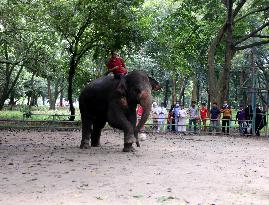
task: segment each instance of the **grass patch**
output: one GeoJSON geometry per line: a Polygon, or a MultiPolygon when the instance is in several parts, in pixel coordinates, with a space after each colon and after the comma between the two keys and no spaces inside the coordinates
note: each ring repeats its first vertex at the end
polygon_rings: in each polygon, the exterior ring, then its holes
{"type": "MultiPolygon", "coordinates": [[[[30,110],[26,107],[16,107],[11,110],[10,110],[6,107],[1,111],[0,112],[0,119],[4,119],[29,120],[68,120],[69,118],[70,113],[68,108],[58,108],[55,110],[49,110],[48,107],[43,106],[41,107],[32,107],[30,110]]],[[[74,120],[80,120],[80,115],[76,115],[76,119],[74,120]]],[[[77,108],[77,113],[79,113],[79,111],[77,108]]]]}

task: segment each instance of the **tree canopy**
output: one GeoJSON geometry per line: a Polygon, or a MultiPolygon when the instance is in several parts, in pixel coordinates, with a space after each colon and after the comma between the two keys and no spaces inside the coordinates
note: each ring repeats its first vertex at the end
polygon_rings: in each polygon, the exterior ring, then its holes
{"type": "MultiPolygon", "coordinates": [[[[151,76],[155,77],[162,84],[162,91],[154,94],[155,100],[171,104],[177,101],[188,103],[192,100],[209,103],[215,101],[220,103],[225,99],[232,101],[235,105],[244,102],[249,98],[246,88],[251,86],[246,83],[253,73],[254,65],[258,77],[257,86],[268,89],[269,39],[269,5],[267,0],[234,0],[219,1],[173,0],[106,0],[102,1],[94,0],[57,0],[53,1],[41,0],[34,1],[24,0],[3,0],[0,6],[0,111],[3,107],[5,102],[14,103],[20,99],[28,99],[28,104],[35,104],[37,98],[49,99],[50,108],[54,110],[56,101],[61,97],[69,100],[71,115],[75,115],[75,108],[73,104],[77,98],[82,87],[88,82],[104,74],[106,70],[106,64],[110,51],[117,49],[125,60],[129,70],[137,69],[144,70],[151,76]]],[[[261,98],[265,102],[264,96],[260,93],[261,98]]]]}

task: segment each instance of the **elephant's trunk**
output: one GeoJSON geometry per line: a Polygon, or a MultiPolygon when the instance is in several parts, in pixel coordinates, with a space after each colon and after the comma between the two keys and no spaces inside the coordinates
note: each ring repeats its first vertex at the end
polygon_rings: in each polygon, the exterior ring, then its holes
{"type": "Polygon", "coordinates": [[[139,98],[139,102],[142,108],[143,108],[143,112],[140,120],[137,126],[136,127],[136,133],[134,134],[138,134],[138,133],[143,126],[146,122],[150,114],[152,105],[152,100],[151,91],[149,90],[144,90],[140,93],[139,98]]]}

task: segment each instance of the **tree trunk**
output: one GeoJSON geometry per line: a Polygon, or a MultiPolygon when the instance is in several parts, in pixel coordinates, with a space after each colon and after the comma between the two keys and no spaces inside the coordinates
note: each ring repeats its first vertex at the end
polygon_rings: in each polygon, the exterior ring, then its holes
{"type": "MultiPolygon", "coordinates": [[[[4,80],[2,92],[0,92],[0,110],[2,110],[3,109],[5,100],[8,99],[8,98],[10,94],[13,90],[17,83],[21,73],[23,69],[23,65],[21,65],[17,73],[13,76],[14,78],[13,83],[12,80],[12,74],[14,74],[15,66],[18,66],[18,63],[12,65],[8,63],[6,63],[4,74],[6,76],[2,79],[4,80]]],[[[7,43],[4,43],[3,49],[4,51],[5,60],[8,62],[9,60],[9,56],[8,52],[7,43]]]]}
{"type": "Polygon", "coordinates": [[[63,107],[63,84],[61,85],[62,87],[60,93],[60,107],[63,107]]]}
{"type": "Polygon", "coordinates": [[[193,101],[197,101],[198,95],[197,97],[198,90],[197,92],[198,87],[197,83],[198,85],[198,81],[197,78],[194,74],[193,80],[192,95],[192,96],[191,100],[193,101]]]}
{"type": "Polygon", "coordinates": [[[242,68],[240,72],[240,88],[239,92],[240,100],[239,99],[240,105],[244,105],[242,106],[246,107],[248,103],[247,104],[247,100],[246,87],[245,89],[246,85],[244,85],[244,84],[246,80],[246,74],[244,69],[242,68]]]}
{"type": "Polygon", "coordinates": [[[183,100],[185,88],[186,81],[185,83],[186,80],[183,78],[182,77],[181,82],[179,93],[178,101],[182,104],[184,104],[184,100],[183,100]]]}
{"type": "Polygon", "coordinates": [[[42,105],[45,106],[45,97],[46,96],[42,95],[42,105]]]}
{"type": "Polygon", "coordinates": [[[233,14],[233,1],[231,0],[227,0],[227,9],[228,11],[226,27],[226,44],[225,61],[222,73],[221,78],[219,82],[219,86],[218,86],[220,89],[219,97],[218,97],[220,101],[219,103],[223,102],[223,101],[228,99],[229,81],[230,77],[231,63],[233,56],[232,42],[233,42],[232,30],[233,14]]]}
{"type": "Polygon", "coordinates": [[[51,80],[49,76],[47,79],[47,87],[48,91],[47,89],[48,94],[49,106],[51,103],[52,98],[51,89],[51,80]]]}
{"type": "Polygon", "coordinates": [[[232,10],[233,4],[232,0],[227,0],[226,4],[227,6],[227,19],[225,25],[223,25],[210,45],[208,51],[208,82],[209,92],[211,103],[216,102],[220,105],[224,101],[222,100],[227,99],[228,95],[228,90],[229,80],[230,76],[231,62],[234,52],[232,48],[232,32],[233,12],[232,10]],[[225,61],[222,72],[219,79],[217,79],[215,67],[215,56],[217,48],[219,45],[223,37],[225,32],[226,32],[226,44],[225,61]]]}
{"type": "Polygon", "coordinates": [[[176,81],[174,77],[173,76],[172,83],[172,89],[173,87],[172,92],[172,104],[175,104],[176,102],[176,81]]]}
{"type": "Polygon", "coordinates": [[[8,109],[12,110],[14,108],[12,107],[16,105],[15,99],[13,91],[10,95],[9,100],[10,100],[9,103],[10,108],[8,109]]]}
{"type": "Polygon", "coordinates": [[[163,100],[164,106],[167,107],[168,102],[168,98],[169,84],[169,80],[167,80],[166,79],[165,84],[164,99],[163,100]]]}
{"type": "Polygon", "coordinates": [[[74,109],[72,94],[73,96],[73,80],[75,75],[75,71],[77,66],[77,62],[76,64],[75,59],[74,53],[70,61],[69,75],[68,78],[68,99],[70,107],[70,113],[71,115],[69,119],[70,121],[74,121],[75,119],[75,107],[74,109]]]}

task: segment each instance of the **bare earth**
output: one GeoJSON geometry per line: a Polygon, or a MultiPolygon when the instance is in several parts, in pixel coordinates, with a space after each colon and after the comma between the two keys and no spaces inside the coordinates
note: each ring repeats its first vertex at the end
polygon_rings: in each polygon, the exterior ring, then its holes
{"type": "Polygon", "coordinates": [[[103,147],[93,148],[86,150],[82,150],[78,148],[81,136],[81,132],[44,132],[22,131],[18,132],[0,131],[0,138],[2,142],[0,146],[0,205],[37,205],[51,204],[55,205],[100,204],[119,205],[123,204],[130,205],[173,204],[177,205],[196,204],[206,204],[227,205],[231,204],[246,205],[250,204],[269,205],[269,140],[264,138],[238,138],[219,136],[188,136],[151,134],[146,141],[141,142],[141,147],[134,153],[122,153],[123,135],[113,131],[103,131],[101,141],[103,147]]]}

